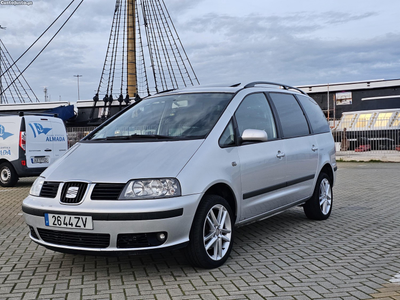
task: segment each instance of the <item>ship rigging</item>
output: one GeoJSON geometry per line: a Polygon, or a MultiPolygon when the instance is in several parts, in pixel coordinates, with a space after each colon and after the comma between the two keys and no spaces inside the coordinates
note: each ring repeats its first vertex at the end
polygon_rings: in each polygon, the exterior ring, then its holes
{"type": "MultiPolygon", "coordinates": [[[[143,97],[163,91],[200,84],[191,64],[165,4],[163,0],[116,0],[113,18],[106,55],[97,92],[93,98],[94,106],[102,99],[103,107],[100,118],[105,119],[112,113],[110,108],[114,101],[118,101],[119,111],[123,104],[128,104],[132,98],[137,100],[143,97]]],[[[90,120],[94,120],[94,108],[90,115],[90,120]]]]}
{"type": "Polygon", "coordinates": [[[23,75],[18,77],[18,74],[22,74],[20,70],[14,62],[14,61],[1,39],[0,40],[0,74],[2,74],[4,70],[8,70],[0,78],[0,104],[9,103],[16,103],[39,102],[39,100],[27,81],[23,75]],[[8,86],[7,93],[3,92],[6,87],[8,86]]]}
{"type": "MultiPolygon", "coordinates": [[[[198,85],[199,81],[190,62],[167,8],[163,0],[116,0],[113,15],[108,44],[98,86],[92,101],[77,101],[78,115],[73,119],[68,120],[69,126],[97,125],[133,101],[137,101],[142,98],[162,91],[198,85]]],[[[27,50],[16,60],[12,61],[11,56],[7,54],[5,46],[1,43],[0,80],[0,87],[1,103],[23,103],[39,101],[31,88],[27,89],[35,96],[30,97],[16,98],[10,96],[13,88],[27,90],[18,84],[24,72],[46,48],[62,29],[85,0],[80,0],[67,19],[27,67],[21,71],[17,68],[16,64],[63,14],[69,9],[76,0],[72,0],[64,10],[27,50]],[[6,63],[5,56],[10,62],[6,63]]],[[[12,94],[22,94],[19,90],[12,94]]],[[[25,80],[25,86],[29,86],[25,80]]]]}

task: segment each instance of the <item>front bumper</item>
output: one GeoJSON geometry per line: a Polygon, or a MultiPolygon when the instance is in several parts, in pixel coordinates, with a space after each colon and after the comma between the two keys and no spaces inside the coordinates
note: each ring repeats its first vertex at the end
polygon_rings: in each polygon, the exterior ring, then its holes
{"type": "Polygon", "coordinates": [[[30,237],[34,242],[54,250],[77,253],[82,252],[108,253],[135,252],[145,252],[182,246],[189,241],[189,235],[194,216],[201,197],[197,194],[173,198],[149,200],[111,201],[97,201],[86,199],[79,205],[68,205],[59,203],[57,199],[53,199],[29,196],[24,201],[22,207],[26,223],[30,228],[30,237]],[[93,230],[50,227],[45,225],[45,213],[64,215],[91,216],[93,223],[93,230]],[[159,233],[166,234],[166,240],[162,242],[154,242],[159,233]]]}

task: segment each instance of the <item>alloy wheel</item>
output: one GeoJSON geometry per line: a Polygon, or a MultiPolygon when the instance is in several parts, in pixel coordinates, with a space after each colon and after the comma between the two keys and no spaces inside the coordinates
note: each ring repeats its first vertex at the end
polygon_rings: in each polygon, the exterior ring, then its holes
{"type": "Polygon", "coordinates": [[[212,207],[208,212],[206,218],[204,222],[203,231],[203,236],[204,246],[207,253],[210,258],[217,261],[223,258],[227,252],[229,248],[232,238],[232,224],[230,216],[226,208],[222,204],[217,204],[212,207]]]}
{"type": "Polygon", "coordinates": [[[319,197],[319,202],[321,210],[321,212],[325,215],[327,215],[330,211],[330,210],[332,203],[332,192],[330,183],[328,179],[324,178],[321,182],[320,184],[319,197]]]}

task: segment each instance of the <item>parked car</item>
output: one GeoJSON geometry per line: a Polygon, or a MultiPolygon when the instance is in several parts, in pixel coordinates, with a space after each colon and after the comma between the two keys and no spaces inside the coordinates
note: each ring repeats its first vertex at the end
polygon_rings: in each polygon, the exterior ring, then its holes
{"type": "Polygon", "coordinates": [[[334,142],[327,121],[318,105],[301,90],[284,85],[261,82],[255,82],[242,86],[193,88],[158,94],[135,103],[99,127],[69,150],[66,155],[48,168],[34,183],[22,207],[32,241],[59,252],[86,253],[117,253],[172,249],[184,246],[189,260],[193,265],[205,268],[214,268],[222,265],[229,257],[235,235],[235,226],[242,225],[274,215],[294,206],[303,206],[306,216],[311,219],[324,220],[330,216],[333,202],[332,188],[335,182],[336,166],[334,142]]]}
{"type": "Polygon", "coordinates": [[[20,177],[35,176],[40,175],[50,164],[58,159],[67,151],[68,145],[66,130],[62,120],[55,117],[43,115],[25,115],[22,113],[19,115],[0,115],[0,185],[6,187],[16,186],[15,185],[20,177]]]}

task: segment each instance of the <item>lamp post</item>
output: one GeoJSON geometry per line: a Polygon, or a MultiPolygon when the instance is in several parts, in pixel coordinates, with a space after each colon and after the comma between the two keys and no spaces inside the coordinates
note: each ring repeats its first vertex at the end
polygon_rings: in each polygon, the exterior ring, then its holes
{"type": "Polygon", "coordinates": [[[83,76],[81,75],[74,75],[72,76],[77,77],[77,81],[78,93],[78,100],[80,100],[79,89],[79,78],[83,76]]]}
{"type": "MultiPolygon", "coordinates": [[[[4,103],[3,102],[3,94],[2,96],[3,92],[2,81],[2,76],[1,76],[3,71],[2,70],[2,60],[1,62],[2,56],[1,58],[2,54],[2,51],[0,46],[0,104],[4,103]]],[[[7,27],[2,27],[0,24],[0,29],[1,29],[5,30],[6,28],[7,27]]]]}
{"type": "MultiPolygon", "coordinates": [[[[2,78],[2,50],[0,45],[0,103],[1,105],[3,103],[2,98],[3,100],[3,95],[2,78]]],[[[0,24],[0,28],[3,29],[1,26],[0,24]]]]}

